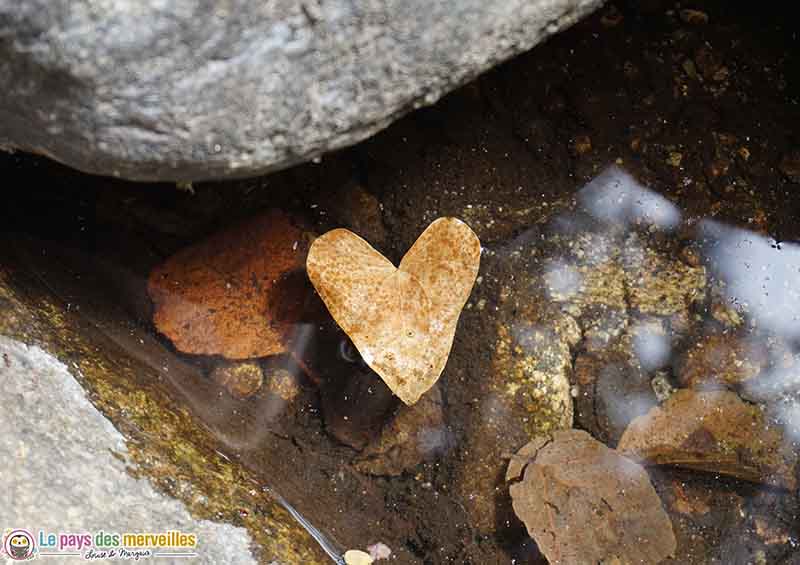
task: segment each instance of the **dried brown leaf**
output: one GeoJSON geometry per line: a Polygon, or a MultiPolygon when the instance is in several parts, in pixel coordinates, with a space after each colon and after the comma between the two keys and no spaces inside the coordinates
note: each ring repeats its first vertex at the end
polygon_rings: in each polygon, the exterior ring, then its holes
{"type": "Polygon", "coordinates": [[[451,218],[440,218],[432,223],[421,235],[404,257],[398,269],[360,237],[345,229],[335,229],[316,239],[310,249],[307,261],[309,277],[335,320],[348,335],[366,362],[404,403],[412,404],[438,380],[449,356],[459,315],[470,293],[478,271],[480,256],[480,242],[472,230],[461,221],[451,218]]]}

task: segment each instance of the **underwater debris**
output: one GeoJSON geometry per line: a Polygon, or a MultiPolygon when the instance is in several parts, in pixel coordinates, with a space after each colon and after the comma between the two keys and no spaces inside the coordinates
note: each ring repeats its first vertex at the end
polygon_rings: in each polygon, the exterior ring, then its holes
{"type": "Polygon", "coordinates": [[[516,515],[525,523],[528,531],[550,563],[658,563],[675,552],[676,540],[671,523],[643,467],[610,449],[582,430],[562,430],[534,439],[512,457],[506,475],[516,515]]]}
{"type": "Polygon", "coordinates": [[[412,405],[438,380],[449,356],[459,316],[477,276],[481,249],[479,239],[466,224],[454,218],[440,218],[429,225],[396,267],[360,237],[345,229],[335,229],[316,239],[311,246],[307,260],[308,275],[332,316],[350,338],[364,360],[405,404],[412,405]]]}
{"type": "Polygon", "coordinates": [[[374,561],[371,555],[365,552],[358,550],[349,550],[344,553],[344,558],[346,565],[371,565],[374,561]]]}
{"type": "Polygon", "coordinates": [[[381,542],[378,542],[374,544],[367,547],[367,549],[370,555],[375,561],[383,559],[389,559],[392,554],[391,549],[385,544],[381,542]]]}
{"type": "Polygon", "coordinates": [[[152,270],[148,279],[148,292],[154,304],[154,322],[158,330],[172,341],[176,348],[184,353],[218,355],[232,360],[262,357],[287,352],[287,344],[310,288],[306,288],[290,274],[302,270],[308,245],[309,236],[281,211],[271,210],[242,224],[213,235],[199,243],[183,249],[152,270]]]}
{"type": "Polygon", "coordinates": [[[679,12],[681,20],[691,25],[703,25],[708,23],[709,19],[708,14],[702,11],[693,9],[684,9],[679,12]]]}
{"type": "Polygon", "coordinates": [[[249,397],[255,394],[261,388],[264,378],[263,370],[257,362],[251,361],[242,361],[240,362],[222,362],[213,369],[210,374],[211,378],[219,385],[225,388],[230,395],[235,398],[241,400],[249,397]]]}
{"type": "Polygon", "coordinates": [[[698,337],[696,342],[691,345],[684,355],[679,365],[678,377],[681,384],[688,388],[704,390],[743,386],[757,381],[759,375],[768,365],[769,353],[764,343],[753,337],[739,336],[726,332],[719,334],[702,335],[698,337]]]}
{"type": "Polygon", "coordinates": [[[675,392],[663,405],[652,408],[648,413],[633,420],[620,439],[618,450],[627,456],[647,464],[664,464],[728,475],[744,480],[786,488],[792,490],[796,488],[796,471],[798,456],[778,426],[770,423],[764,412],[756,406],[745,403],[734,392],[726,391],[701,392],[689,389],[682,389],[675,392]]]}

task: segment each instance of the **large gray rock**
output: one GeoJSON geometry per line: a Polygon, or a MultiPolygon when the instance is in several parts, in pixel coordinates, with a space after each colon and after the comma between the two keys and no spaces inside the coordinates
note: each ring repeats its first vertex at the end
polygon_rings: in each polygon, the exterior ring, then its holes
{"type": "Polygon", "coordinates": [[[40,152],[82,170],[140,180],[194,180],[252,175],[280,168],[362,140],[413,108],[437,101],[442,95],[500,61],[527,49],[599,6],[602,0],[114,0],[0,0],[0,146],[40,152]]]}
{"type": "MultiPolygon", "coordinates": [[[[0,412],[0,475],[4,484],[0,491],[0,523],[5,528],[25,528],[37,538],[40,530],[50,533],[95,533],[99,531],[118,533],[164,532],[174,530],[198,535],[197,556],[189,561],[196,564],[253,564],[257,562],[251,552],[252,541],[246,529],[226,524],[194,519],[183,504],[156,491],[147,479],[133,477],[129,472],[125,439],[87,399],[82,388],[62,363],[41,349],[0,336],[0,380],[5,400],[0,412]]],[[[58,557],[58,563],[85,563],[84,558],[58,557]]],[[[162,559],[164,563],[188,562],[186,558],[162,559]]]]}

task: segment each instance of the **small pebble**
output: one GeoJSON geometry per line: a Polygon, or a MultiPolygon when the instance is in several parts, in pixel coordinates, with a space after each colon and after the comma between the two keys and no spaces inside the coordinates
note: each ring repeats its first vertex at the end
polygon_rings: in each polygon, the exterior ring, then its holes
{"type": "Polygon", "coordinates": [[[683,21],[691,25],[700,25],[707,24],[709,20],[708,14],[699,10],[688,9],[680,10],[680,16],[683,21]]]}
{"type": "Polygon", "coordinates": [[[254,361],[241,361],[237,362],[223,362],[212,370],[211,377],[215,382],[226,389],[231,396],[238,399],[244,399],[249,397],[256,393],[262,385],[263,381],[263,372],[260,365],[254,361]]]}
{"type": "Polygon", "coordinates": [[[367,549],[371,557],[375,560],[388,559],[392,553],[390,548],[386,544],[379,542],[374,544],[367,547],[367,549]]]}
{"type": "Polygon", "coordinates": [[[675,389],[671,384],[668,377],[664,371],[658,371],[651,381],[651,385],[656,397],[659,402],[664,402],[674,393],[675,389]]]}
{"type": "Polygon", "coordinates": [[[300,386],[292,373],[286,369],[276,368],[269,372],[266,387],[267,391],[275,395],[288,402],[292,401],[300,394],[301,390],[300,386]]]}
{"type": "Polygon", "coordinates": [[[683,155],[678,152],[670,152],[667,161],[668,164],[676,168],[681,166],[683,155]]]}
{"type": "Polygon", "coordinates": [[[348,550],[344,555],[345,563],[348,565],[371,565],[373,562],[373,558],[367,553],[363,551],[359,550],[348,550]]]}
{"type": "Polygon", "coordinates": [[[579,155],[582,155],[590,152],[592,148],[591,138],[587,135],[579,135],[574,139],[573,144],[573,151],[579,155]]]}

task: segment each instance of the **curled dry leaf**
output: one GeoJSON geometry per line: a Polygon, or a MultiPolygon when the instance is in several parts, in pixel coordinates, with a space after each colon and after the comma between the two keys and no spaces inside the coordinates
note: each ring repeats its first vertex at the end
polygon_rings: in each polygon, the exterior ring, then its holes
{"type": "Polygon", "coordinates": [[[286,352],[288,339],[307,295],[303,289],[301,276],[309,238],[283,212],[272,210],[249,221],[212,236],[173,255],[151,272],[148,281],[148,292],[154,304],[154,321],[159,331],[170,339],[179,351],[196,354],[217,354],[230,359],[242,359],[266,356],[286,352]]]}
{"type": "Polygon", "coordinates": [[[413,404],[437,381],[449,356],[459,315],[470,293],[478,272],[480,257],[480,242],[472,230],[461,221],[451,218],[440,218],[432,223],[420,236],[397,267],[358,236],[345,229],[335,229],[316,239],[310,248],[307,261],[308,276],[335,320],[350,338],[366,362],[405,404],[413,404]]]}
{"type": "Polygon", "coordinates": [[[643,467],[619,454],[580,430],[563,430],[536,439],[527,444],[511,459],[506,477],[509,482],[514,512],[525,523],[528,532],[551,564],[598,563],[658,563],[675,552],[676,542],[671,523],[643,467]]]}

